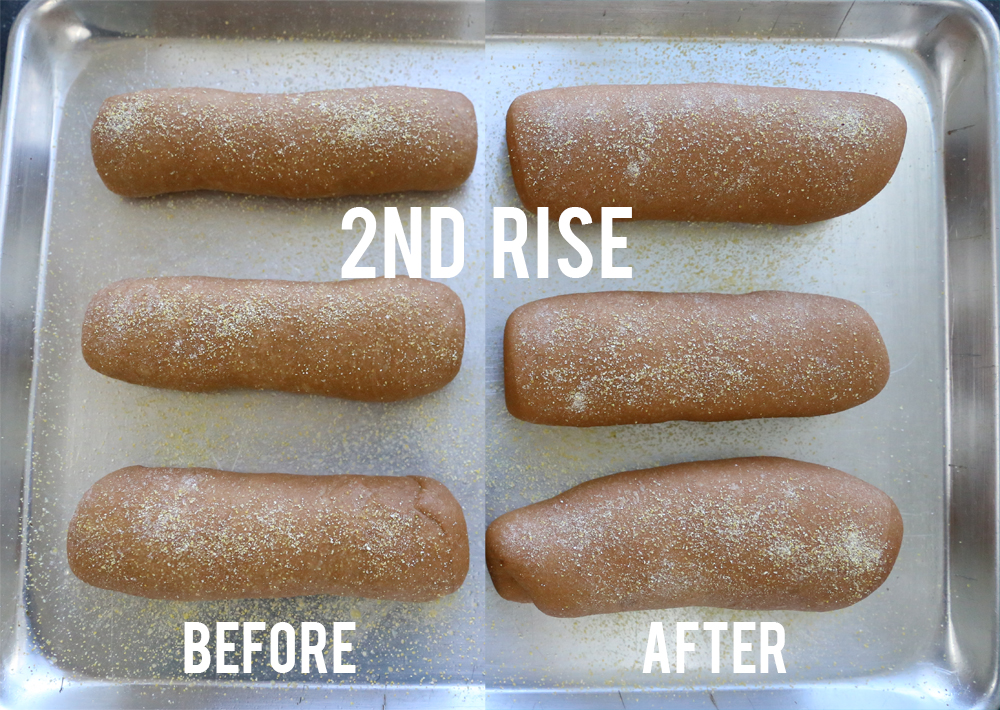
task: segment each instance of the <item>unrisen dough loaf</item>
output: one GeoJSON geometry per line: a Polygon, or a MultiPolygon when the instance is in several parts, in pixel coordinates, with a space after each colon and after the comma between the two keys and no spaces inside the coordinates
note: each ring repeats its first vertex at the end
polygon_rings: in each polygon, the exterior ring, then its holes
{"type": "Polygon", "coordinates": [[[328,594],[406,601],[428,601],[458,590],[468,572],[469,550],[466,525],[461,507],[443,484],[421,476],[391,477],[346,475],[316,476],[277,474],[245,474],[199,468],[177,469],[133,466],[113,472],[96,482],[81,500],[68,528],[67,547],[70,569],[81,580],[95,586],[142,597],[178,600],[207,600],[328,594]]]}
{"type": "Polygon", "coordinates": [[[616,474],[588,481],[548,500],[503,514],[490,525],[486,534],[487,564],[497,593],[510,601],[532,603],[549,616],[571,617],[636,610],[696,606],[752,610],[833,610],[857,603],[878,588],[890,574],[901,544],[904,523],[896,506],[884,492],[852,476],[827,467],[780,458],[761,457],[698,462],[616,474]]]}
{"type": "Polygon", "coordinates": [[[517,97],[507,113],[507,142],[514,183],[522,202],[532,211],[547,205],[553,218],[568,207],[584,207],[597,221],[602,206],[633,207],[632,219],[797,224],[826,220],[858,209],[883,189],[897,166],[905,140],[906,122],[902,112],[890,101],[867,94],[715,84],[637,86],[589,86],[541,90],[517,97]]]}
{"type": "Polygon", "coordinates": [[[473,104],[462,94],[443,90],[392,86],[373,88],[332,90],[297,94],[248,94],[201,88],[147,90],[108,98],[100,108],[91,133],[92,154],[97,171],[108,188],[121,196],[138,197],[188,190],[213,190],[294,198],[308,198],[451,189],[463,183],[473,171],[477,148],[477,126],[473,104]]]}
{"type": "Polygon", "coordinates": [[[353,280],[323,283],[193,277],[163,277],[123,280],[100,291],[89,303],[82,329],[82,350],[87,363],[102,374],[136,384],[189,391],[209,391],[236,388],[264,389],[317,394],[367,401],[391,401],[414,397],[438,390],[453,379],[461,366],[465,333],[464,310],[458,296],[444,284],[406,277],[353,280]]]}
{"type": "Polygon", "coordinates": [[[658,422],[673,420],[717,421],[767,417],[796,417],[826,414],[848,409],[877,395],[889,378],[889,357],[876,325],[863,309],[852,302],[827,296],[771,291],[736,295],[696,293],[609,292],[558,296],[521,305],[508,319],[504,339],[505,400],[510,414],[532,423],[583,427],[658,422]]]}

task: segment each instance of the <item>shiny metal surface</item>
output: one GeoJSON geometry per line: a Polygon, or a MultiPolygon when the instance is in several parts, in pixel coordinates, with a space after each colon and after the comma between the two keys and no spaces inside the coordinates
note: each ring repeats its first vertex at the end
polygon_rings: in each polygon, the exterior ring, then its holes
{"type": "MultiPolygon", "coordinates": [[[[47,0],[30,4],[14,29],[4,97],[3,157],[0,163],[2,360],[0,364],[2,525],[0,652],[0,705],[6,708],[217,707],[482,707],[484,569],[481,545],[473,545],[470,575],[459,593],[424,605],[329,597],[200,604],[143,600],[88,587],[69,574],[65,552],[66,525],[79,497],[99,477],[123,465],[197,465],[246,471],[396,474],[423,473],[444,482],[463,504],[473,541],[483,536],[483,245],[483,172],[479,164],[468,183],[453,192],[305,202],[204,193],[139,200],[123,200],[104,189],[89,157],[89,129],[98,106],[107,95],[160,86],[206,86],[245,91],[278,92],[398,83],[458,90],[481,105],[484,6],[474,2],[100,2],[47,0]],[[463,368],[455,381],[437,393],[401,404],[377,405],[279,393],[233,392],[203,397],[131,386],[90,372],[80,354],[79,327],[86,302],[102,285],[127,276],[186,274],[319,280],[340,279],[340,267],[361,236],[339,228],[349,207],[425,206],[445,204],[463,212],[467,237],[464,272],[447,283],[461,295],[469,324],[463,368]],[[185,676],[182,663],[183,621],[238,621],[353,622],[355,676],[276,674],[259,655],[253,676],[185,676]]],[[[361,263],[382,269],[382,249],[371,248],[361,263]]]]}
{"type": "MultiPolygon", "coordinates": [[[[616,225],[615,235],[629,238],[615,264],[633,266],[632,281],[602,281],[596,270],[579,281],[561,276],[556,258],[580,259],[550,230],[550,279],[517,280],[509,263],[505,281],[487,280],[487,520],[599,475],[680,461],[767,454],[819,462],[851,472],[888,492],[900,507],[907,527],[900,556],[889,580],[874,595],[853,607],[824,614],[683,609],[564,620],[545,617],[531,606],[506,603],[487,585],[488,708],[740,708],[765,707],[992,708],[998,704],[998,467],[997,434],[998,43],[996,26],[978,5],[964,2],[523,2],[498,0],[487,5],[486,165],[489,206],[518,205],[506,161],[503,117],[512,98],[532,89],[583,84],[711,81],[862,91],[887,97],[901,106],[910,127],[900,167],[886,189],[864,208],[841,218],[800,228],[644,223],[616,225]],[[557,293],[618,289],[740,291],[768,288],[825,293],[857,301],[873,315],[888,345],[893,373],[884,393],[854,410],[815,419],[717,423],[685,423],[579,430],[535,426],[510,418],[503,405],[502,330],[507,315],[519,304],[557,293]],[[702,639],[683,676],[641,673],[650,621],[696,621],[780,621],[785,625],[787,675],[734,675],[730,655],[723,654],[721,674],[710,673],[708,639],[702,639]]],[[[573,230],[597,253],[599,229],[594,225],[573,230]]],[[[527,263],[534,272],[534,220],[529,220],[527,263]]]]}
{"type": "MultiPolygon", "coordinates": [[[[32,4],[12,33],[0,151],[0,703],[4,707],[482,707],[912,707],[989,708],[998,704],[998,208],[998,41],[996,28],[978,6],[964,2],[656,2],[492,0],[484,5],[446,2],[48,2],[32,4]],[[86,130],[101,97],[168,81],[266,92],[409,81],[464,91],[477,106],[482,148],[471,183],[447,197],[467,218],[466,271],[451,283],[464,300],[470,325],[463,374],[444,391],[399,410],[282,395],[228,394],[208,403],[189,394],[151,392],[100,379],[79,359],[77,325],[88,296],[106,281],[137,274],[182,273],[331,279],[358,237],[338,231],[347,200],[313,204],[192,195],[125,204],[104,191],[87,161],[86,130]],[[517,204],[503,150],[503,116],[511,98],[524,91],[563,83],[712,80],[872,91],[901,103],[911,131],[900,170],[884,193],[856,214],[804,229],[652,224],[621,226],[631,248],[615,261],[635,268],[633,282],[569,281],[553,267],[561,252],[553,239],[551,279],[522,283],[488,278],[491,207],[517,204]],[[886,587],[860,605],[836,613],[758,615],[689,609],[566,622],[500,600],[484,578],[482,546],[484,486],[487,518],[604,473],[683,460],[764,453],[797,457],[843,468],[887,490],[901,507],[907,527],[902,554],[886,587]],[[408,473],[433,464],[466,508],[473,548],[472,571],[459,596],[435,606],[436,616],[401,605],[329,600],[207,607],[141,602],[85,588],[67,572],[60,546],[73,505],[93,480],[116,466],[140,462],[313,473],[348,464],[357,472],[408,473]],[[503,408],[500,336],[505,318],[520,303],[557,292],[625,288],[729,291],[776,288],[832,293],[858,301],[873,314],[889,344],[894,373],[887,391],[862,408],[816,420],[663,425],[578,432],[535,427],[512,420],[503,408]],[[362,677],[352,686],[258,675],[251,681],[187,679],[179,669],[176,637],[182,615],[209,623],[226,617],[332,621],[354,611],[371,620],[362,677]],[[641,662],[649,620],[782,620],[786,628],[788,676],[712,676],[701,648],[684,676],[642,676],[641,662]]],[[[432,196],[366,205],[442,204],[432,196]]],[[[579,230],[592,249],[600,242],[596,230],[579,230]]]]}

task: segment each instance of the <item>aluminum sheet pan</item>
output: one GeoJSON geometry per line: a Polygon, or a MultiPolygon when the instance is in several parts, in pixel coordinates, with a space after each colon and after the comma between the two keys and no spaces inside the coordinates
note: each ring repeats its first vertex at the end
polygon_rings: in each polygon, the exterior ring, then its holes
{"type": "MultiPolygon", "coordinates": [[[[464,302],[469,325],[463,366],[456,380],[436,394],[386,406],[280,393],[242,392],[201,395],[131,386],[88,369],[80,354],[80,324],[87,301],[100,287],[123,277],[177,274],[334,281],[362,231],[341,232],[342,215],[352,206],[368,206],[380,219],[383,206],[424,206],[425,235],[430,205],[450,205],[463,212],[467,235],[483,234],[484,174],[480,161],[468,183],[452,192],[298,201],[203,193],[125,200],[104,189],[89,155],[89,131],[98,107],[108,95],[153,87],[202,86],[252,92],[297,92],[330,88],[398,84],[452,89],[482,104],[483,4],[450,2],[358,3],[70,2],[30,4],[14,29],[5,104],[2,283],[3,335],[3,546],[2,705],[9,708],[338,706],[343,707],[482,707],[484,568],[482,546],[473,544],[470,575],[460,591],[431,604],[413,604],[331,597],[201,603],[150,601],[89,587],[69,573],[65,550],[66,525],[81,495],[99,477],[124,465],[203,466],[251,472],[425,474],[446,483],[465,509],[472,540],[483,540],[483,246],[468,236],[463,273],[448,282],[464,302]],[[291,622],[355,621],[358,630],[348,635],[357,675],[277,674],[260,655],[252,676],[186,676],[183,671],[183,621],[291,622]]],[[[372,247],[361,263],[382,269],[382,250],[372,247]]]]}
{"type": "MultiPolygon", "coordinates": [[[[991,707],[997,704],[998,573],[997,552],[997,32],[979,7],[966,2],[490,2],[483,57],[483,5],[443,2],[77,2],[34,3],[14,31],[4,103],[3,157],[0,161],[0,317],[0,535],[0,701],[5,707],[458,706],[531,707],[991,707]],[[348,206],[442,204],[433,196],[301,203],[214,195],[185,195],[124,204],[102,189],[88,161],[85,134],[101,97],[121,91],[176,82],[264,92],[410,82],[461,90],[476,103],[482,151],[471,181],[445,198],[467,218],[466,272],[451,283],[465,301],[470,326],[461,378],[440,393],[397,409],[257,392],[213,397],[147,391],[99,378],[79,359],[77,326],[88,296],[105,282],[134,274],[185,273],[331,279],[359,236],[339,233],[339,217],[348,206]],[[496,282],[486,276],[489,209],[517,203],[503,151],[503,115],[512,97],[531,88],[581,83],[709,80],[871,91],[899,102],[911,126],[901,168],[884,193],[859,212],[827,223],[798,228],[623,224],[636,277],[624,285],[598,279],[496,282]],[[904,513],[907,531],[897,568],[880,592],[856,607],[828,614],[750,614],[690,609],[560,621],[498,599],[482,570],[483,489],[486,485],[486,519],[604,473],[683,460],[761,453],[795,456],[844,468],[890,492],[904,513]],[[137,601],[86,588],[68,573],[61,547],[68,517],[81,492],[102,473],[140,458],[146,463],[310,472],[348,465],[358,472],[407,473],[435,466],[466,508],[473,548],[472,570],[463,591],[431,608],[323,598],[201,606],[137,601]],[[844,296],[865,305],[884,331],[895,371],[887,391],[861,408],[823,419],[567,431],[518,423],[503,410],[499,338],[505,317],[519,304],[547,294],[619,288],[684,290],[798,289],[844,296]],[[340,620],[357,612],[367,653],[353,685],[257,674],[250,682],[184,677],[176,640],[182,619],[340,620]],[[788,675],[745,678],[707,673],[705,648],[690,658],[683,678],[641,675],[648,620],[778,620],[786,624],[788,675]]],[[[579,230],[593,248],[597,230],[579,230]]]]}
{"type": "MultiPolygon", "coordinates": [[[[629,249],[616,257],[616,265],[632,265],[631,281],[602,280],[597,268],[581,280],[568,279],[556,269],[556,258],[580,259],[550,228],[550,279],[516,279],[508,262],[506,280],[487,280],[487,520],[603,474],[685,461],[767,454],[823,463],[852,473],[890,493],[902,512],[906,530],[901,553],[889,580],[864,602],[836,612],[735,612],[712,609],[679,609],[568,619],[547,618],[532,606],[508,603],[487,587],[488,708],[996,707],[997,699],[998,588],[997,575],[997,32],[992,20],[974,3],[808,2],[497,2],[487,6],[486,169],[490,206],[518,205],[506,156],[504,117],[511,100],[528,90],[587,84],[716,82],[869,92],[893,100],[905,113],[909,131],[899,167],[886,189],[862,209],[841,218],[801,227],[616,222],[615,237],[627,236],[629,249]],[[875,399],[850,411],[819,418],[574,429],[533,425],[513,419],[503,406],[502,333],[506,317],[520,304],[555,294],[616,289],[739,292],[774,289],[822,293],[854,300],[868,310],[884,334],[893,367],[888,387],[875,399]],[[699,644],[682,675],[642,674],[650,621],[663,621],[670,648],[674,621],[780,621],[785,629],[786,675],[734,675],[730,642],[719,674],[712,674],[708,635],[688,635],[699,644]]],[[[596,255],[600,245],[598,224],[574,230],[596,255]]],[[[525,259],[533,272],[535,260],[532,217],[525,259]]]]}

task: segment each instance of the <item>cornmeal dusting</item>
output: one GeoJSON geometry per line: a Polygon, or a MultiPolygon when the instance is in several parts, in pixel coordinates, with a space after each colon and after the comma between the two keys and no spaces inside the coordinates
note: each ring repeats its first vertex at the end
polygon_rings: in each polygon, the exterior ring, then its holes
{"type": "Polygon", "coordinates": [[[863,94],[715,84],[692,84],[669,86],[589,86],[539,91],[519,96],[508,113],[508,142],[514,178],[521,199],[531,208],[548,205],[556,214],[567,207],[583,207],[594,213],[602,206],[632,206],[635,219],[797,224],[823,220],[857,209],[885,187],[897,164],[905,136],[905,118],[890,101],[863,94]]]}
{"type": "Polygon", "coordinates": [[[539,423],[587,426],[652,422],[683,419],[709,421],[781,416],[810,416],[840,411],[864,402],[881,390],[888,378],[888,356],[877,329],[867,314],[854,303],[830,297],[780,292],[759,292],[743,295],[612,292],[554,297],[523,306],[512,315],[507,326],[505,365],[508,405],[516,416],[539,423]]]}
{"type": "Polygon", "coordinates": [[[206,469],[150,469],[130,466],[102,479],[84,496],[70,525],[68,547],[75,574],[96,586],[152,598],[196,600],[329,594],[416,601],[433,599],[456,590],[466,575],[468,552],[464,521],[457,504],[443,486],[419,477],[301,476],[274,474],[242,474],[206,469]],[[441,508],[452,509],[442,522],[441,508]]]}
{"type": "Polygon", "coordinates": [[[91,141],[95,164],[107,187],[118,194],[134,197],[201,189],[302,198],[374,194],[412,190],[446,190],[460,185],[471,173],[477,149],[477,128],[473,106],[462,94],[441,90],[391,86],[291,94],[243,94],[203,88],[151,90],[111,97],[104,103],[92,128],[91,141]]]}
{"type": "Polygon", "coordinates": [[[206,391],[234,388],[265,389],[312,393],[371,401],[391,401],[425,394],[445,386],[459,371],[464,345],[464,313],[458,297],[447,286],[417,279],[379,279],[323,283],[183,277],[124,280],[105,289],[90,302],[83,328],[83,351],[89,365],[109,376],[138,384],[192,391],[206,391]]]}
{"type": "Polygon", "coordinates": [[[517,510],[498,519],[500,543],[491,553],[546,613],[562,616],[687,606],[707,606],[741,609],[833,609],[856,603],[876,589],[888,575],[897,554],[903,524],[887,495],[862,481],[834,469],[782,459],[758,458],[687,464],[613,475],[591,481],[542,503],[517,510]]]}

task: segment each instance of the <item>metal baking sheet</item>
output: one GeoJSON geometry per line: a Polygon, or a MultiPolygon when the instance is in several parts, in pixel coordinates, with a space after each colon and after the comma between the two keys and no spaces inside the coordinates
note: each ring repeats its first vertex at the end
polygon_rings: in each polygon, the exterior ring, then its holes
{"type": "MultiPolygon", "coordinates": [[[[997,29],[976,4],[964,2],[527,2],[500,0],[484,5],[452,2],[76,2],[33,3],[15,28],[3,105],[4,131],[0,164],[0,352],[0,703],[5,707],[455,706],[476,707],[989,707],[997,705],[998,576],[997,389],[997,29]],[[492,206],[516,204],[503,145],[503,117],[510,100],[523,91],[555,85],[706,80],[869,91],[898,102],[911,128],[900,169],[884,193],[857,214],[799,229],[654,223],[622,225],[635,278],[627,283],[564,279],[554,268],[548,281],[492,280],[487,228],[492,206]],[[850,471],[892,494],[908,526],[900,559],[885,587],[860,605],[828,614],[740,614],[705,609],[639,613],[566,621],[500,600],[484,578],[482,551],[484,488],[487,519],[605,473],[684,460],[767,453],[818,461],[850,471]],[[78,323],[91,292],[123,276],[177,273],[331,279],[359,236],[339,232],[340,215],[356,203],[371,207],[452,204],[466,216],[466,271],[451,283],[465,303],[469,325],[463,374],[441,393],[400,406],[363,405],[281,394],[231,393],[210,398],[145,390],[102,379],[86,368],[78,352],[78,323]],[[102,474],[126,463],[216,466],[250,471],[410,473],[434,468],[467,510],[473,554],[471,575],[460,593],[429,607],[326,598],[202,605],[141,601],[86,588],[69,574],[61,551],[68,517],[80,494],[102,474]],[[573,431],[533,426],[510,419],[503,407],[500,336],[505,318],[520,303],[556,293],[614,288],[741,291],[773,287],[828,293],[861,302],[876,318],[888,343],[894,372],[886,392],[861,408],[826,418],[573,431]],[[309,202],[189,194],[131,203],[104,192],[89,162],[86,133],[100,99],[119,91],[165,85],[205,85],[247,91],[283,91],[410,82],[460,90],[474,100],[480,120],[481,154],[471,181],[453,194],[309,202]],[[345,681],[258,673],[247,681],[183,676],[178,641],[181,620],[225,621],[235,614],[242,620],[358,620],[359,676],[345,681]],[[643,676],[640,669],[649,620],[778,620],[786,625],[786,676],[710,675],[705,648],[689,657],[685,676],[643,676]]],[[[593,249],[597,230],[577,229],[593,249]]],[[[565,256],[553,238],[551,260],[565,256]]]]}
{"type": "MultiPolygon", "coordinates": [[[[0,704],[5,708],[162,707],[482,707],[484,569],[482,547],[473,543],[470,575],[460,591],[431,604],[413,604],[331,597],[204,603],[150,601],[89,587],[69,573],[65,551],[66,526],[80,496],[99,477],[124,465],[203,466],[250,472],[424,474],[444,482],[463,505],[473,542],[483,537],[483,264],[484,173],[480,161],[468,183],[451,192],[303,201],[198,193],[139,200],[121,199],[104,188],[89,156],[89,130],[98,107],[110,95],[144,88],[198,86],[256,92],[288,92],[392,84],[448,88],[482,105],[484,5],[473,2],[96,2],[55,0],[30,4],[14,29],[5,99],[2,174],[2,482],[3,528],[0,704]],[[341,231],[343,212],[360,204],[382,216],[383,206],[421,206],[450,205],[465,215],[465,270],[447,283],[462,297],[469,324],[463,366],[456,380],[437,393],[406,402],[381,405],[281,393],[237,392],[203,395],[154,390],[114,381],[89,370],[80,355],[80,323],[88,299],[103,286],[123,277],[182,274],[334,281],[362,233],[341,231]],[[275,623],[354,621],[358,629],[347,636],[357,675],[276,674],[259,655],[252,676],[183,674],[183,621],[252,621],[275,623]]],[[[382,250],[372,247],[361,262],[382,272],[382,250]]]]}
{"type": "MultiPolygon", "coordinates": [[[[487,707],[494,708],[995,707],[998,701],[997,450],[997,30],[991,19],[973,2],[508,2],[488,3],[485,156],[489,207],[518,205],[506,156],[504,117],[511,100],[527,90],[587,84],[716,82],[869,92],[893,100],[905,113],[909,131],[899,167],[886,189],[862,209],[837,219],[801,227],[616,222],[615,235],[628,237],[628,251],[617,252],[616,265],[634,268],[631,281],[601,280],[598,268],[577,281],[559,273],[556,258],[580,259],[550,228],[550,278],[516,279],[509,262],[505,280],[487,280],[487,520],[600,475],[684,461],[767,454],[823,463],[852,473],[890,493],[902,512],[906,528],[901,552],[891,577],[873,596],[847,609],[825,613],[677,609],[570,619],[547,618],[532,606],[508,603],[487,586],[487,707]],[[889,386],[875,399],[847,412],[819,418],[576,429],[538,426],[512,419],[503,404],[502,333],[506,317],[520,304],[555,294],[619,289],[740,292],[771,289],[824,293],[853,300],[867,309],[881,329],[893,364],[889,386]],[[698,645],[683,674],[641,673],[651,620],[664,622],[669,648],[675,621],[777,621],[784,624],[786,675],[733,675],[731,648],[724,645],[721,673],[711,674],[708,636],[688,635],[698,645]]],[[[599,225],[574,229],[596,256],[600,246],[599,225]]],[[[526,262],[534,273],[534,218],[530,218],[526,262]]]]}

